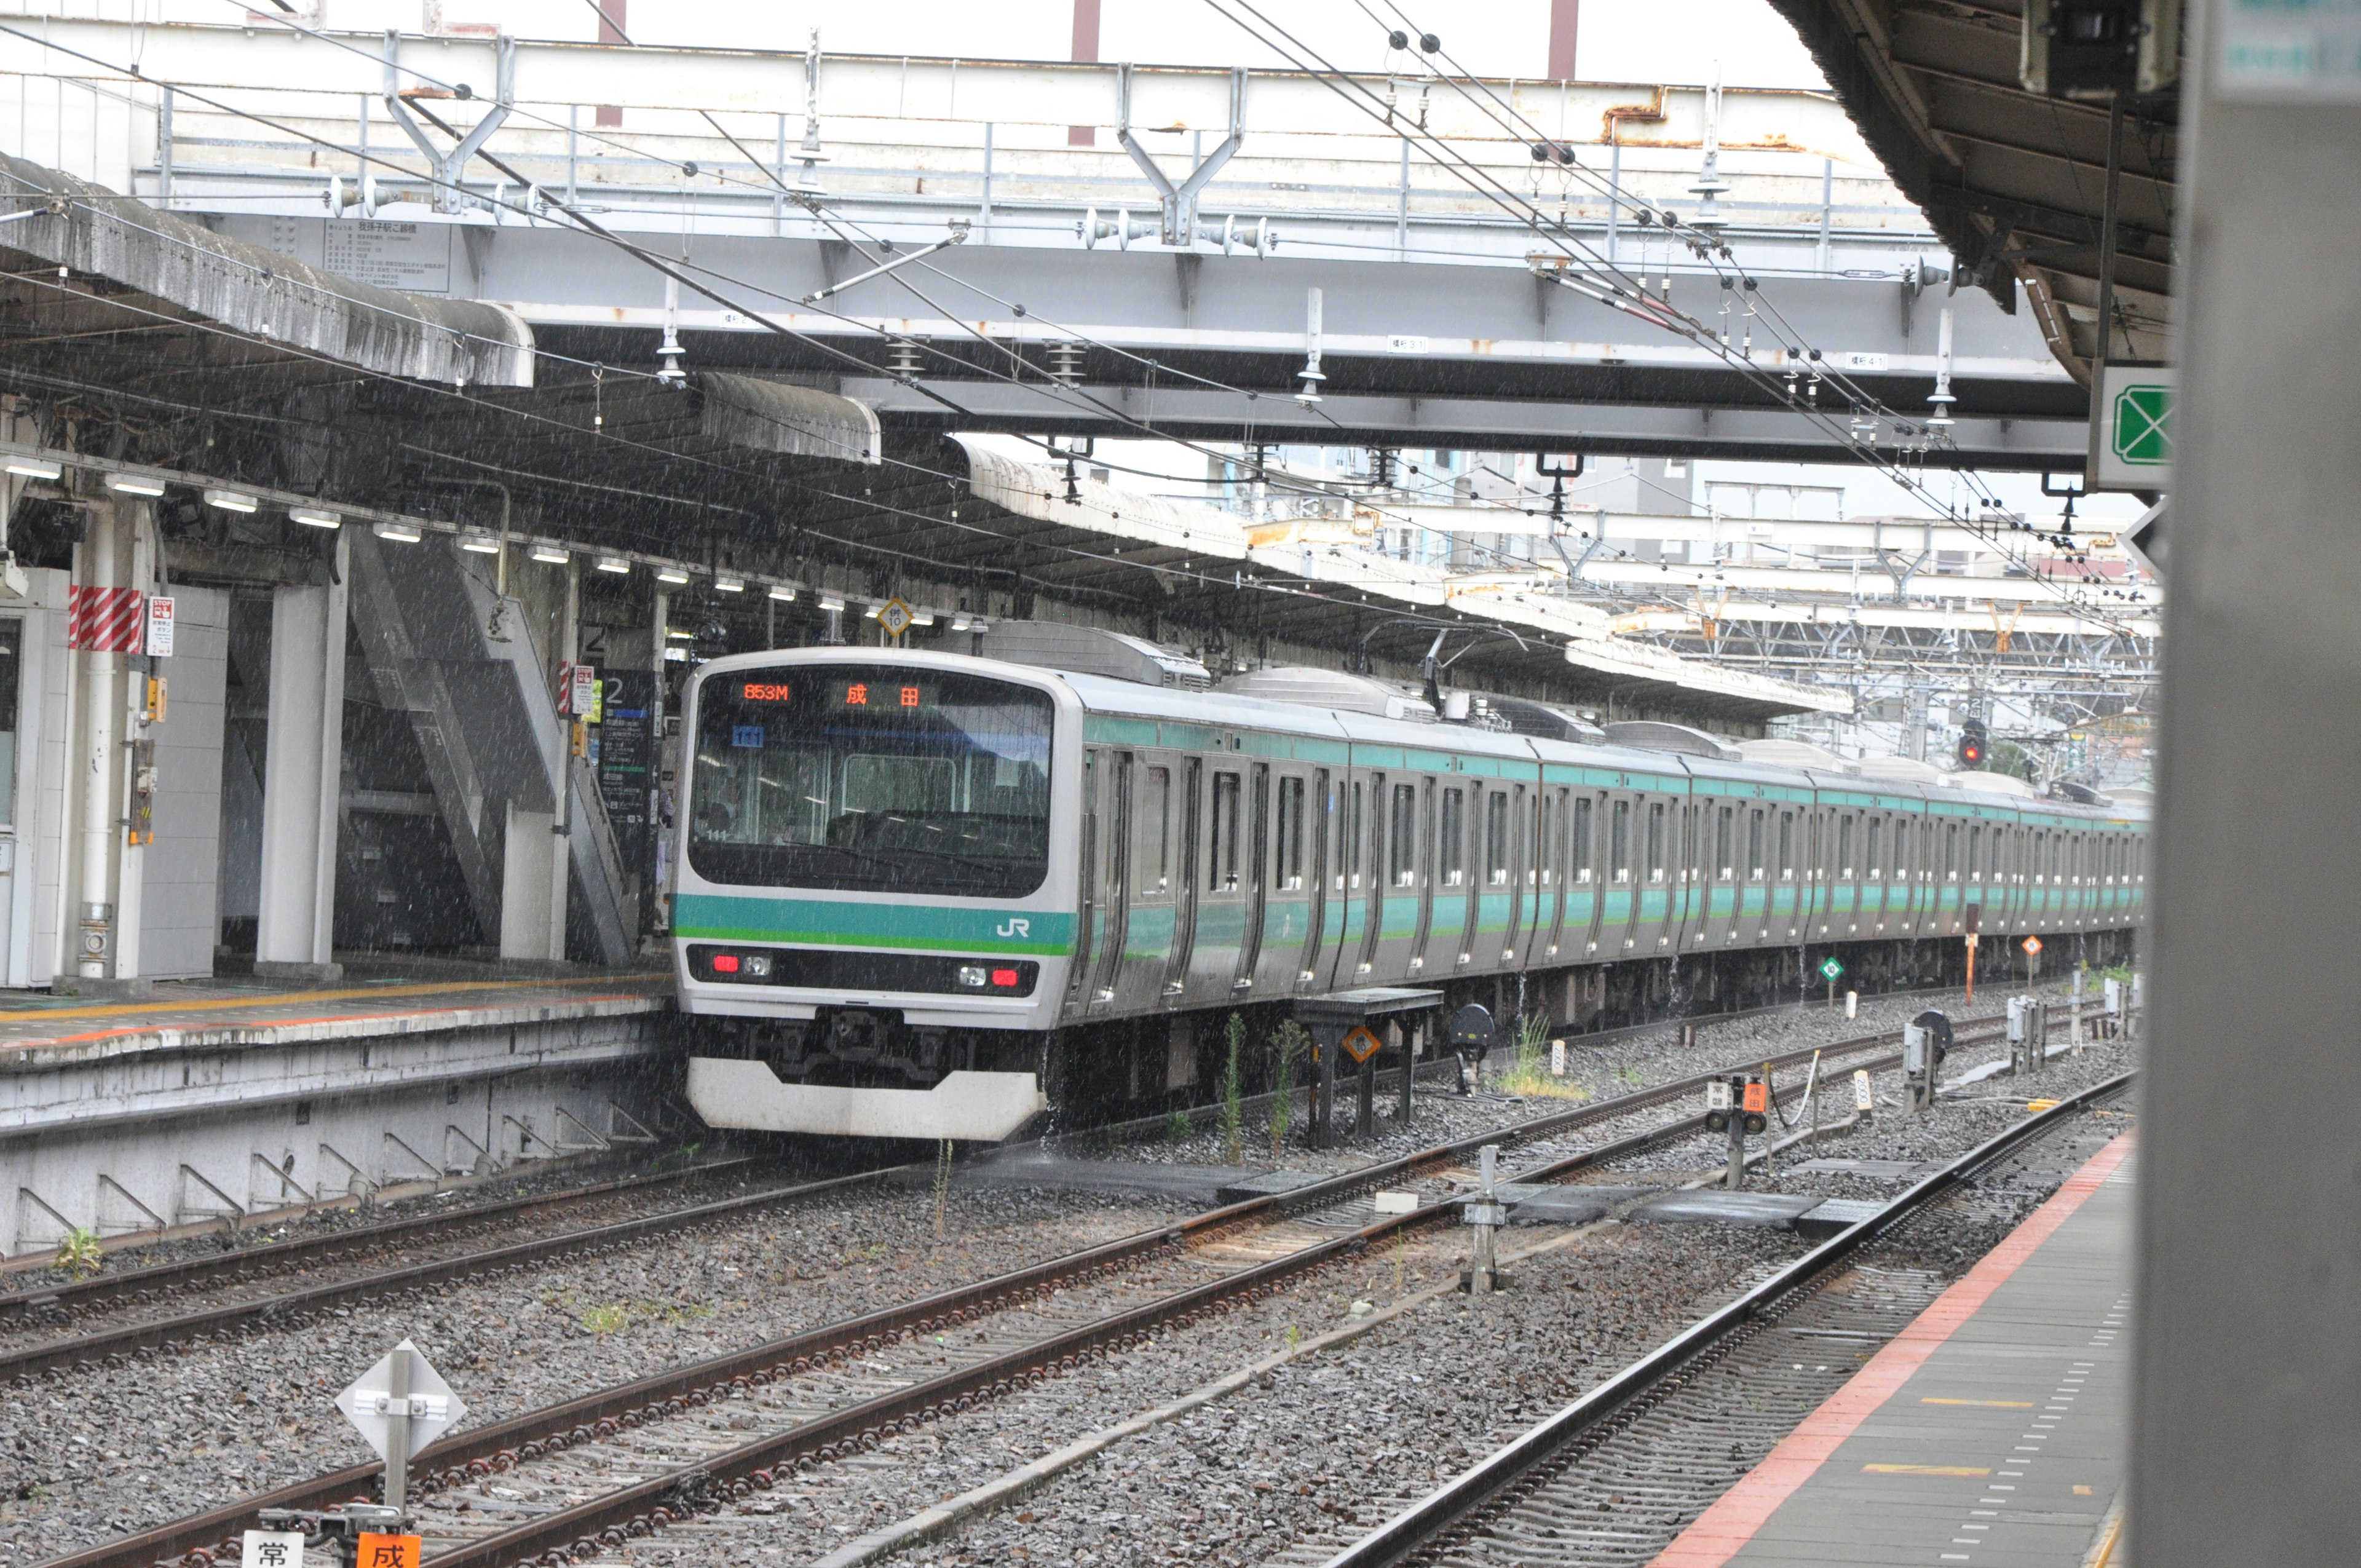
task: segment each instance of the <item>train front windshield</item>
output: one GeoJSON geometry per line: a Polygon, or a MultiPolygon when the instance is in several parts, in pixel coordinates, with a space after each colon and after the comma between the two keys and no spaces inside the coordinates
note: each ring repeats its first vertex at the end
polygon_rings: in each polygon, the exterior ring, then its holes
{"type": "Polygon", "coordinates": [[[716,883],[994,897],[1018,897],[1038,889],[1047,872],[1052,701],[1046,693],[986,677],[886,666],[829,664],[737,671],[707,678],[700,688],[687,860],[698,876],[716,883]]]}

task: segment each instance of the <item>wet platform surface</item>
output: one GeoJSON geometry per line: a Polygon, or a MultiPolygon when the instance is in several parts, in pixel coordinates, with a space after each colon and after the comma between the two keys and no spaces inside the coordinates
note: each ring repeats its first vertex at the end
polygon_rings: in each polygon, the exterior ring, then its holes
{"type": "Polygon", "coordinates": [[[1655,1560],[1655,1568],[1864,1564],[1966,1568],[2083,1568],[2107,1536],[2127,1462],[2133,1199],[2129,1137],[2112,1141],[1655,1560]]]}
{"type": "Polygon", "coordinates": [[[72,1060],[152,1049],[283,1044],[657,1012],[671,1007],[673,976],[662,970],[525,977],[488,969],[481,976],[390,971],[322,988],[303,989],[249,980],[159,983],[151,1001],[101,1002],[24,992],[0,1001],[0,1061],[72,1060]]]}

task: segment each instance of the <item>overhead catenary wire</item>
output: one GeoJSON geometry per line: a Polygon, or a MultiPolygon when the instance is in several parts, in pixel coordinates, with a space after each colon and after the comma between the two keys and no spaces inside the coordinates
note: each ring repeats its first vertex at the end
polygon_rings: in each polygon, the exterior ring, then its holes
{"type": "MultiPolygon", "coordinates": [[[[565,203],[551,199],[555,205],[584,230],[618,246],[634,255],[660,272],[676,277],[672,265],[664,258],[655,255],[643,247],[640,247],[608,231],[601,225],[595,224],[580,214],[576,212],[565,203]]],[[[709,288],[698,285],[693,280],[680,279],[678,280],[686,282],[703,295],[730,309],[740,309],[743,314],[761,322],[767,327],[785,335],[796,338],[830,356],[859,366],[864,370],[873,368],[867,362],[847,356],[808,334],[796,332],[778,323],[771,322],[763,317],[760,313],[745,312],[732,302],[718,294],[709,288]]],[[[1172,439],[1168,433],[1156,430],[1135,420],[1131,420],[1121,411],[1094,398],[1085,398],[1087,401],[1099,412],[1103,415],[1130,425],[1151,438],[1168,440],[1172,439]]],[[[306,134],[283,126],[263,116],[205,98],[203,95],[192,93],[191,96],[196,101],[242,117],[251,118],[261,124],[269,125],[286,134],[290,134],[302,137],[306,134]]],[[[920,385],[914,377],[909,382],[917,390],[957,412],[974,418],[971,411],[967,411],[951,399],[932,389],[920,385]]],[[[873,323],[863,323],[837,312],[828,312],[827,313],[862,328],[892,339],[894,335],[873,323]]],[[[509,169],[497,159],[487,155],[483,155],[495,167],[517,180],[522,186],[531,189],[531,182],[525,181],[515,170],[509,169]]],[[[690,270],[704,272],[709,275],[727,279],[727,275],[715,273],[711,269],[703,267],[692,262],[684,261],[681,266],[690,270]]],[[[1228,460],[1228,455],[1212,451],[1191,443],[1182,443],[1214,458],[1224,461],[1228,460]]],[[[68,53],[85,60],[107,69],[121,69],[72,50],[63,50],[68,53]]],[[[1005,345],[994,343],[987,337],[986,341],[1023,365],[1022,357],[1007,348],[1005,345]]],[[[960,477],[945,474],[939,471],[928,470],[935,477],[956,482],[960,477]]],[[[306,138],[326,146],[334,146],[322,137],[311,137],[306,138]]],[[[1002,376],[999,378],[1021,383],[1021,377],[1002,376]]],[[[828,221],[818,212],[816,204],[813,208],[813,215],[824,223],[828,221]]],[[[1053,447],[1049,452],[1053,460],[1060,455],[1053,447]]],[[[741,286],[746,286],[744,280],[727,280],[741,286]]],[[[21,37],[27,37],[27,41],[46,41],[30,38],[27,35],[17,34],[21,37]]],[[[739,145],[741,152],[745,149],[731,137],[732,145],[739,145]]],[[[443,183],[428,176],[430,182],[443,183]]],[[[1234,391],[1242,391],[1242,389],[1229,388],[1234,391]]],[[[1043,387],[1038,389],[1046,392],[1049,389],[1043,387]]],[[[773,293],[772,298],[785,298],[773,293]]],[[[1252,397],[1256,395],[1248,391],[1246,396],[1252,397]]],[[[939,269],[935,269],[940,275],[948,277],[948,274],[941,274],[939,269]]],[[[15,31],[15,29],[0,28],[0,30],[15,31]]],[[[770,290],[762,290],[765,293],[771,293],[770,290]]],[[[1141,362],[1152,364],[1152,360],[1141,362]]],[[[1227,385],[1221,383],[1212,383],[1215,385],[1227,385]]],[[[1208,378],[1198,378],[1201,381],[1208,378]]],[[[984,367],[988,375],[989,367],[984,367]]],[[[308,32],[310,29],[298,29],[308,32]]],[[[827,225],[834,228],[833,224],[827,225]]],[[[763,172],[769,173],[766,168],[763,172]]],[[[757,159],[757,167],[761,167],[757,159]]],[[[1036,444],[1043,444],[1037,441],[1036,444]]],[[[919,297],[924,299],[922,292],[919,297]]],[[[918,292],[913,288],[913,292],[918,292]]],[[[1059,394],[1051,393],[1053,397],[1059,394]]],[[[381,162],[386,160],[373,160],[381,162]]],[[[906,286],[907,280],[904,280],[906,286]]],[[[49,45],[53,48],[58,46],[49,45]]]]}

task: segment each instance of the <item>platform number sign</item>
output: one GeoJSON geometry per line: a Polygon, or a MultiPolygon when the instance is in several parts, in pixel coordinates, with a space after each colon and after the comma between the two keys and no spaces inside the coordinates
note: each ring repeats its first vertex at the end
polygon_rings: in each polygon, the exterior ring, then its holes
{"type": "Polygon", "coordinates": [[[1839,959],[1830,955],[1818,967],[1818,970],[1826,981],[1832,984],[1844,971],[1844,967],[1839,959]]]}
{"type": "Polygon", "coordinates": [[[881,626],[889,635],[899,638],[909,629],[915,619],[910,608],[898,598],[889,600],[880,608],[878,619],[881,626]]]}
{"type": "Polygon", "coordinates": [[[2175,375],[2171,368],[2149,366],[2108,366],[2098,396],[2092,400],[2093,416],[2090,455],[2094,488],[2158,490],[2169,483],[2174,445],[2175,375]]]}

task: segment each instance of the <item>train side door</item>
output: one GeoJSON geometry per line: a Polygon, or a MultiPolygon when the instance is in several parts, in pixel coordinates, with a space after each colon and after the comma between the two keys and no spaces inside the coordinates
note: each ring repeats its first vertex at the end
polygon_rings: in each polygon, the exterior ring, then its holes
{"type": "Polygon", "coordinates": [[[1329,862],[1329,901],[1323,916],[1326,948],[1316,967],[1315,988],[1328,992],[1351,985],[1366,920],[1367,896],[1364,883],[1367,840],[1365,823],[1367,780],[1349,767],[1337,780],[1335,807],[1331,818],[1334,848],[1329,862]]]}
{"type": "Polygon", "coordinates": [[[1586,789],[1573,795],[1570,832],[1573,839],[1569,923],[1573,944],[1568,956],[1577,960],[1595,959],[1600,948],[1604,905],[1602,838],[1604,833],[1604,795],[1586,789]]]}
{"type": "Polygon", "coordinates": [[[1294,989],[1305,990],[1316,983],[1323,943],[1327,940],[1325,923],[1329,905],[1328,877],[1336,799],[1330,770],[1315,770],[1309,787],[1308,819],[1299,821],[1296,828],[1297,853],[1309,856],[1309,863],[1298,880],[1306,898],[1303,905],[1304,931],[1297,959],[1294,989]]]}
{"type": "Polygon", "coordinates": [[[1388,883],[1389,792],[1394,783],[1389,774],[1375,771],[1367,775],[1367,817],[1360,839],[1366,866],[1361,904],[1362,918],[1359,940],[1354,950],[1353,985],[1364,984],[1375,970],[1382,934],[1388,883]]]}
{"type": "Polygon", "coordinates": [[[1537,964],[1560,962],[1565,938],[1572,858],[1569,844],[1571,793],[1565,786],[1543,787],[1538,796],[1540,852],[1536,855],[1540,901],[1534,938],[1539,953],[1532,961],[1537,964]]]}
{"type": "Polygon", "coordinates": [[[1202,765],[1201,758],[1191,756],[1182,760],[1178,792],[1179,838],[1173,859],[1178,876],[1175,902],[1175,937],[1170,948],[1163,990],[1168,998],[1179,997],[1185,992],[1187,972],[1194,948],[1199,913],[1202,827],[1202,765]]]}
{"type": "Polygon", "coordinates": [[[1068,976],[1066,1007],[1074,1010],[1087,999],[1097,954],[1103,946],[1100,928],[1104,916],[1104,905],[1098,887],[1098,862],[1100,751],[1093,747],[1083,751],[1081,785],[1082,828],[1078,869],[1079,902],[1075,943],[1068,976]]]}
{"type": "Polygon", "coordinates": [[[1126,871],[1129,894],[1122,956],[1114,981],[1118,1009],[1132,1011],[1159,1007],[1177,939],[1178,820],[1179,801],[1172,754],[1160,752],[1141,757],[1135,762],[1129,816],[1132,828],[1126,871]]]}
{"type": "Polygon", "coordinates": [[[1630,795],[1616,793],[1603,798],[1605,860],[1602,874],[1602,912],[1599,941],[1600,950],[1614,957],[1636,948],[1638,941],[1638,898],[1634,835],[1640,830],[1633,821],[1638,802],[1630,795]]]}
{"type": "Polygon", "coordinates": [[[1487,803],[1487,881],[1499,922],[1497,943],[1489,919],[1480,936],[1478,951],[1487,967],[1517,963],[1521,934],[1529,928],[1524,870],[1531,834],[1527,821],[1529,790],[1521,784],[1489,792],[1487,803]]]}
{"type": "Polygon", "coordinates": [[[1639,930],[1650,938],[1646,948],[1661,955],[1672,948],[1677,932],[1680,900],[1676,864],[1680,827],[1677,798],[1653,795],[1639,802],[1644,823],[1642,869],[1646,879],[1641,894],[1639,930]]]}
{"type": "Polygon", "coordinates": [[[1268,763],[1252,763],[1247,773],[1246,823],[1239,828],[1245,868],[1243,922],[1232,991],[1244,992],[1257,986],[1268,915],[1272,841],[1270,828],[1271,770],[1268,763]]]}
{"type": "Polygon", "coordinates": [[[1135,755],[1126,750],[1103,755],[1104,804],[1103,842],[1097,853],[1101,868],[1098,893],[1104,913],[1090,1005],[1104,1009],[1116,1002],[1119,977],[1127,948],[1131,906],[1132,820],[1135,755]]]}

